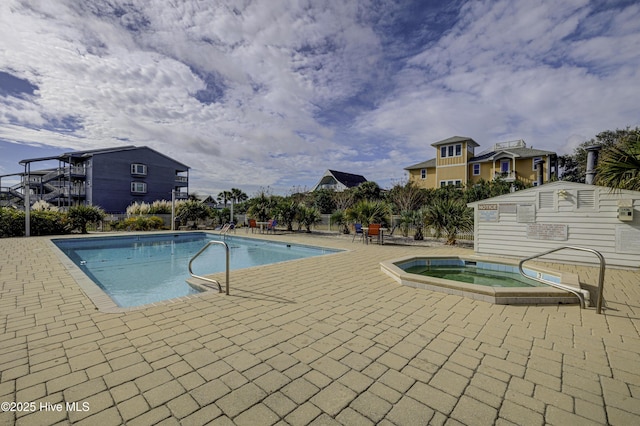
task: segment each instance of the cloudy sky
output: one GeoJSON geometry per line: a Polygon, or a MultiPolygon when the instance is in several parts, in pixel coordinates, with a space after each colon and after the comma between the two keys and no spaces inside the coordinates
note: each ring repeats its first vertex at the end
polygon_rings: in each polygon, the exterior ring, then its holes
{"type": "Polygon", "coordinates": [[[360,174],[386,188],[405,179],[404,167],[434,157],[432,143],[456,135],[472,137],[485,149],[497,142],[523,138],[529,146],[565,153],[604,130],[640,126],[640,4],[635,0],[491,0],[223,0],[211,1],[189,0],[1,0],[0,11],[0,174],[20,172],[19,160],[77,150],[126,145],[147,145],[191,167],[191,190],[206,195],[236,187],[253,196],[260,187],[285,195],[294,189],[312,188],[327,168],[360,174]]]}

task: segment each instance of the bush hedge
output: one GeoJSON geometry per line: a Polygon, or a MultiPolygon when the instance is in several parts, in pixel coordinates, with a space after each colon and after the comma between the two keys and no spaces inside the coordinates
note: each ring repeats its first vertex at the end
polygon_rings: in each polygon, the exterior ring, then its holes
{"type": "MultiPolygon", "coordinates": [[[[80,219],[72,220],[68,213],[62,212],[43,210],[32,210],[30,213],[30,234],[34,236],[55,235],[68,234],[75,230],[81,230],[90,220],[98,218],[92,210],[87,212],[83,208],[82,211],[74,211],[76,216],[81,215],[80,219]]],[[[25,215],[23,211],[17,210],[12,208],[0,207],[0,238],[5,237],[20,237],[25,235],[25,215]]],[[[157,216],[145,217],[137,216],[128,218],[115,224],[115,229],[126,231],[141,231],[158,230],[164,228],[164,223],[163,219],[157,216]]]]}

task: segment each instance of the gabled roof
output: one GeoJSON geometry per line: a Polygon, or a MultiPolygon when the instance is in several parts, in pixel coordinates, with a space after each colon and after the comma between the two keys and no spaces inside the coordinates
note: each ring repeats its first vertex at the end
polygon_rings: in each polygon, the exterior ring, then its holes
{"type": "Polygon", "coordinates": [[[359,185],[367,181],[364,176],[332,170],[327,170],[323,176],[320,180],[315,186],[312,191],[314,191],[319,188],[323,186],[330,187],[335,186],[337,182],[347,188],[357,187],[359,185]]]}
{"type": "Polygon", "coordinates": [[[458,136],[455,136],[439,141],[432,144],[430,145],[436,147],[440,145],[448,144],[465,142],[465,141],[471,146],[477,147],[480,145],[476,142],[472,139],[473,138],[458,136]]]}
{"type": "Polygon", "coordinates": [[[429,160],[409,166],[404,168],[404,170],[424,169],[436,167],[436,159],[434,158],[429,160]]]}
{"type": "Polygon", "coordinates": [[[336,180],[344,185],[349,188],[358,186],[362,183],[367,182],[367,180],[364,176],[360,175],[353,174],[332,170],[327,170],[336,180]]]}

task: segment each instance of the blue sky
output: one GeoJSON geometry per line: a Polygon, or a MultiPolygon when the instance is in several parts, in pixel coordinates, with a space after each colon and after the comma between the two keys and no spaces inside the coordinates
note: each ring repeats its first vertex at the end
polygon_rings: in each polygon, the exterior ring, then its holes
{"type": "Polygon", "coordinates": [[[2,0],[0,12],[0,175],[21,171],[18,160],[71,151],[125,145],[149,146],[191,167],[191,191],[211,195],[236,186],[253,196],[262,186],[280,194],[313,187],[327,168],[360,174],[386,188],[407,178],[403,167],[434,157],[432,143],[455,135],[472,137],[485,149],[497,142],[524,138],[528,145],[564,154],[601,131],[640,125],[640,5],[637,1],[539,0],[486,1],[376,0],[243,0],[158,2],[150,0],[58,0],[54,2],[2,0]]]}

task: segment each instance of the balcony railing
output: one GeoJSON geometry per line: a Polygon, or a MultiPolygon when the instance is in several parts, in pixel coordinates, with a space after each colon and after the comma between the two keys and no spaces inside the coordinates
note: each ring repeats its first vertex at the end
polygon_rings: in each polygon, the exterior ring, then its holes
{"type": "Polygon", "coordinates": [[[504,180],[508,182],[512,181],[516,181],[517,175],[516,171],[508,171],[506,172],[495,172],[494,175],[494,179],[498,179],[499,178],[504,180]]]}
{"type": "Polygon", "coordinates": [[[176,176],[175,178],[175,182],[180,183],[188,183],[188,177],[184,176],[176,176]]]}

